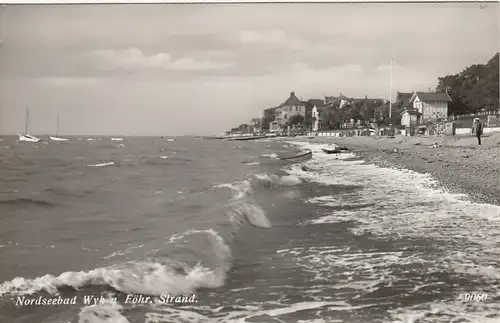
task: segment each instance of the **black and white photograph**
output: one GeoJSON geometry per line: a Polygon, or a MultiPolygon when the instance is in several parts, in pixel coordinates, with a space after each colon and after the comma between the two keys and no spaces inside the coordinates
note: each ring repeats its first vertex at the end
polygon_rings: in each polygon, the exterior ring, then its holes
{"type": "Polygon", "coordinates": [[[45,3],[0,3],[0,323],[500,323],[500,118],[499,95],[500,2],[293,2],[45,3]]]}

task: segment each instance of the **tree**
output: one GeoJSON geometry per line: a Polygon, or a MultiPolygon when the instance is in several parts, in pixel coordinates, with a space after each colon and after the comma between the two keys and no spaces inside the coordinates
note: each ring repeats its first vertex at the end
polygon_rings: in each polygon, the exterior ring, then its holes
{"type": "Polygon", "coordinates": [[[360,103],[358,102],[351,102],[346,105],[342,108],[343,112],[342,114],[341,121],[347,121],[354,120],[354,123],[361,119],[360,116],[360,103]]]}
{"type": "Polygon", "coordinates": [[[374,118],[375,114],[375,105],[371,102],[365,99],[361,108],[361,113],[360,113],[364,121],[369,121],[369,120],[374,118]]]}
{"type": "Polygon", "coordinates": [[[376,108],[378,109],[377,122],[378,126],[401,125],[401,120],[402,104],[394,104],[393,103],[391,107],[387,102],[376,108]],[[391,115],[389,118],[389,113],[391,115]]]}
{"type": "Polygon", "coordinates": [[[489,110],[498,110],[499,106],[499,53],[497,53],[485,64],[475,64],[468,67],[458,74],[441,77],[438,78],[438,84],[436,88],[437,91],[447,91],[452,100],[449,105],[449,114],[462,114],[479,111],[484,109],[489,110]]]}
{"type": "Polygon", "coordinates": [[[270,123],[273,121],[274,121],[274,116],[269,115],[261,118],[261,129],[265,130],[269,130],[270,123]]]}
{"type": "Polygon", "coordinates": [[[331,130],[338,129],[340,128],[340,126],[342,119],[342,112],[341,110],[334,107],[330,107],[326,112],[325,120],[324,121],[327,128],[331,130]]]}
{"type": "Polygon", "coordinates": [[[291,116],[288,121],[287,123],[290,127],[292,125],[303,124],[305,119],[304,116],[300,115],[301,114],[297,114],[292,116],[291,116]]]}

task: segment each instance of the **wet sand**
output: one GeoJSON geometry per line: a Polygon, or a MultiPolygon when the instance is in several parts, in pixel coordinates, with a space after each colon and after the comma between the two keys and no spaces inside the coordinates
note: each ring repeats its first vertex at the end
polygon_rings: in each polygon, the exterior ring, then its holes
{"type": "Polygon", "coordinates": [[[430,173],[443,184],[450,191],[469,194],[473,201],[500,205],[500,133],[493,133],[483,137],[481,146],[477,146],[477,139],[472,136],[458,136],[442,137],[432,136],[406,137],[398,136],[394,138],[380,137],[352,137],[348,138],[326,137],[317,137],[309,141],[313,143],[334,143],[347,146],[350,150],[361,156],[366,160],[381,166],[390,167],[404,168],[423,173],[430,173]]]}

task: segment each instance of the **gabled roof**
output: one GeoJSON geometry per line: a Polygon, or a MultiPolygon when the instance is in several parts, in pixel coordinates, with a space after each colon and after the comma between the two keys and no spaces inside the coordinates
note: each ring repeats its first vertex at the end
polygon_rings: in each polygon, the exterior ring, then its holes
{"type": "Polygon", "coordinates": [[[324,106],[324,100],[320,99],[309,99],[307,102],[314,106],[319,107],[324,106]]]}
{"type": "Polygon", "coordinates": [[[412,96],[409,102],[413,102],[417,96],[421,101],[445,101],[447,102],[452,101],[448,93],[444,92],[415,92],[412,96]]]}
{"type": "Polygon", "coordinates": [[[303,101],[300,100],[296,97],[294,92],[292,92],[291,91],[290,96],[282,105],[281,103],[281,107],[284,106],[293,106],[304,105],[303,101]]]}
{"type": "Polygon", "coordinates": [[[397,95],[397,101],[408,101],[412,98],[413,94],[414,93],[400,92],[398,90],[397,95]]]}

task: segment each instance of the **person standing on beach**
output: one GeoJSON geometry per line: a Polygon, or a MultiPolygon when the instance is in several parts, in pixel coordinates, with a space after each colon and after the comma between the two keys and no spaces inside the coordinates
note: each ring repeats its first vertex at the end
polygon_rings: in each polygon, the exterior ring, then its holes
{"type": "Polygon", "coordinates": [[[481,145],[481,136],[483,133],[483,125],[480,120],[479,118],[475,118],[475,127],[474,125],[475,134],[478,140],[478,145],[481,145]]]}

